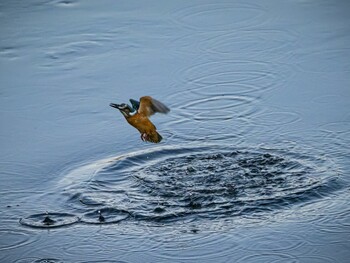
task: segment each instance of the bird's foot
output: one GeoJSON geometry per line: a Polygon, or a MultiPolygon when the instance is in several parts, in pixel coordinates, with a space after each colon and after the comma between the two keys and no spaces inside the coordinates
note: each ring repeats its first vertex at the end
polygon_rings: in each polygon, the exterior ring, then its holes
{"type": "Polygon", "coordinates": [[[142,141],[147,141],[148,139],[148,137],[146,133],[142,133],[141,136],[142,141]]]}

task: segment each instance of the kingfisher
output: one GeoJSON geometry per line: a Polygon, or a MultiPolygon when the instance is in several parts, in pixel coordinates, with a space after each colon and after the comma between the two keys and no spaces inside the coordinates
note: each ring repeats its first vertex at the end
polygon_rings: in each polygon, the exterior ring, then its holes
{"type": "Polygon", "coordinates": [[[165,114],[171,110],[169,108],[159,101],[149,96],[144,96],[140,98],[140,101],[130,99],[131,106],[125,103],[120,104],[110,103],[110,107],[117,108],[121,112],[129,124],[136,128],[140,132],[142,141],[146,141],[154,143],[158,143],[162,140],[162,136],[157,132],[156,127],[150,120],[149,117],[157,112],[165,114]]]}

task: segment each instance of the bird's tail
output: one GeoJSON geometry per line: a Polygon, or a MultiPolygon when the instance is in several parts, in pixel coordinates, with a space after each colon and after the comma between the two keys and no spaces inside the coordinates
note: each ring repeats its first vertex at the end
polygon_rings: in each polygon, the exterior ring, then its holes
{"type": "Polygon", "coordinates": [[[161,142],[162,138],[163,139],[161,135],[157,132],[157,137],[158,135],[157,142],[157,143],[161,142]]]}
{"type": "Polygon", "coordinates": [[[147,136],[146,140],[153,143],[157,143],[161,142],[162,138],[163,139],[161,135],[157,132],[156,131],[152,133],[147,135],[147,136]]]}

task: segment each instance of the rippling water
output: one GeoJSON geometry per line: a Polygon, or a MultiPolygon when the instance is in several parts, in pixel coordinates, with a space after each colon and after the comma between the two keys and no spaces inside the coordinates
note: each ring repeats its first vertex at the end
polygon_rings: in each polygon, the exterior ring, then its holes
{"type": "Polygon", "coordinates": [[[349,197],[350,145],[349,76],[350,69],[349,4],[345,1],[235,1],[173,1],[163,2],[34,0],[30,1],[1,1],[0,6],[1,37],[0,42],[0,121],[0,155],[1,195],[0,260],[6,262],[346,262],[350,256],[350,220],[349,197]],[[110,102],[126,102],[130,98],[136,99],[144,95],[154,96],[171,108],[170,114],[151,117],[164,139],[159,146],[142,142],[136,130],[127,124],[121,114],[108,106],[110,102]]]}

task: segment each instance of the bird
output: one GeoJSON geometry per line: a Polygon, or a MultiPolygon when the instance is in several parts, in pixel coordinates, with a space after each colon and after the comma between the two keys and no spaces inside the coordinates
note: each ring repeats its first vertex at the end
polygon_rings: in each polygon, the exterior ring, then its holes
{"type": "Polygon", "coordinates": [[[140,103],[140,102],[136,100],[131,99],[129,100],[131,104],[133,109],[137,111],[139,109],[140,103]]]}
{"type": "Polygon", "coordinates": [[[141,136],[141,140],[154,143],[158,143],[162,140],[162,136],[158,133],[155,125],[150,121],[149,117],[158,112],[160,113],[167,114],[170,110],[169,108],[159,101],[155,99],[150,96],[144,96],[140,98],[140,101],[130,99],[131,106],[125,103],[120,104],[110,103],[110,106],[119,110],[123,115],[129,124],[136,128],[140,132],[141,136]]]}

